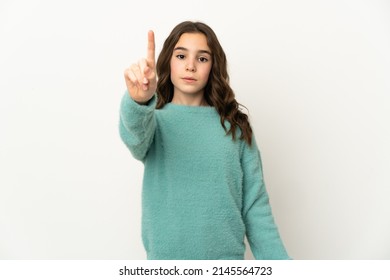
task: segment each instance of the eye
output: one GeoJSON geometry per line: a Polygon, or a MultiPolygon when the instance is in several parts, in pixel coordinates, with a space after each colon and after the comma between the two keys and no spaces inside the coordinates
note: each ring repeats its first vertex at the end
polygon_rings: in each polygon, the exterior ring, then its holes
{"type": "Polygon", "coordinates": [[[180,59],[180,60],[185,58],[185,56],[181,54],[175,56],[179,59],[180,59]]]}
{"type": "Polygon", "coordinates": [[[204,63],[209,61],[209,59],[205,57],[201,57],[200,56],[199,61],[204,63]]]}

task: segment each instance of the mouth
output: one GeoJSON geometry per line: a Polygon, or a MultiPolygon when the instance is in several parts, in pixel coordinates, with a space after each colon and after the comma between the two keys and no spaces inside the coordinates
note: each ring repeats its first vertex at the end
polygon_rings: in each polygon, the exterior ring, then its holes
{"type": "Polygon", "coordinates": [[[195,78],[189,77],[183,77],[182,79],[187,82],[196,82],[197,80],[195,78]]]}

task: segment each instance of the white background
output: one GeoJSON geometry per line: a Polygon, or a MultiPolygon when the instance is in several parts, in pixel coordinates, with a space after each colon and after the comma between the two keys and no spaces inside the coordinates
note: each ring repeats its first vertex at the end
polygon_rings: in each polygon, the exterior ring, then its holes
{"type": "Polygon", "coordinates": [[[125,89],[123,70],[146,54],[147,30],[155,30],[157,55],[172,28],[183,20],[202,20],[214,29],[228,57],[231,82],[239,102],[247,106],[261,151],[266,182],[276,220],[289,254],[296,259],[390,259],[390,125],[390,2],[383,0],[350,1],[344,0],[319,1],[289,0],[217,1],[204,0],[190,1],[56,1],[0,0],[0,259],[145,259],[140,230],[141,207],[140,202],[143,165],[132,158],[120,139],[118,130],[119,104],[125,89]]]}

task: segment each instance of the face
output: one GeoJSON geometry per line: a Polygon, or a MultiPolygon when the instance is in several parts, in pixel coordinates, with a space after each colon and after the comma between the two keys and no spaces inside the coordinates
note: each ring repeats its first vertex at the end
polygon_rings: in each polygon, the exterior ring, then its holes
{"type": "Polygon", "coordinates": [[[183,33],[174,48],[170,63],[171,71],[171,80],[174,86],[174,95],[190,96],[193,97],[197,95],[203,97],[204,91],[204,87],[206,86],[212,65],[212,58],[210,49],[207,44],[206,36],[202,33],[183,33]]]}

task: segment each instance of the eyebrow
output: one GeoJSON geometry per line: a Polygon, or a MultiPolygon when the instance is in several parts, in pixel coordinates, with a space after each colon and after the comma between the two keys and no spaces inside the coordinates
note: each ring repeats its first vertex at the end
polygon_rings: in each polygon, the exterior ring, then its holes
{"type": "MultiPolygon", "coordinates": [[[[182,47],[176,47],[173,51],[181,50],[184,51],[190,51],[186,48],[182,47]]],[[[210,51],[206,50],[199,50],[198,53],[206,53],[210,55],[210,56],[212,55],[210,51]]]]}

